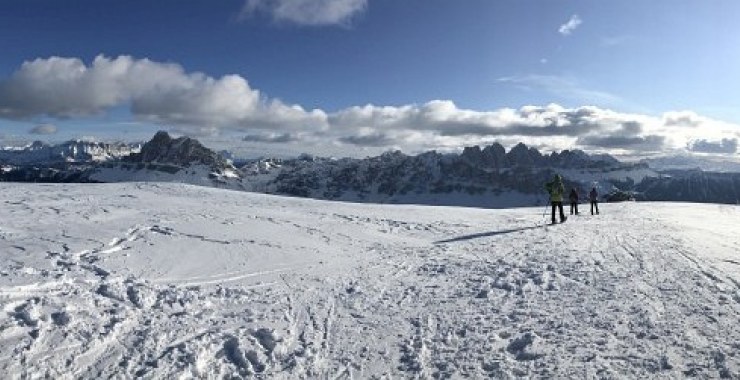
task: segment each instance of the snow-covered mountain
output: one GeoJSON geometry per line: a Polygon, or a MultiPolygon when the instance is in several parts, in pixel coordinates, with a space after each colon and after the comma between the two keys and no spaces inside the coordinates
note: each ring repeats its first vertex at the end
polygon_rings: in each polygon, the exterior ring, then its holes
{"type": "MultiPolygon", "coordinates": [[[[414,156],[410,156],[397,151],[363,159],[345,158],[324,158],[304,155],[294,159],[264,159],[241,162],[238,169],[226,158],[188,137],[171,138],[166,132],[160,132],[139,149],[125,156],[123,147],[117,150],[107,145],[97,145],[76,149],[73,144],[49,147],[38,144],[26,148],[27,165],[0,165],[0,180],[34,182],[123,182],[138,181],[177,182],[321,199],[364,202],[450,205],[500,208],[546,203],[543,185],[557,173],[564,176],[566,188],[576,188],[584,196],[594,185],[606,200],[624,199],[740,203],[737,173],[710,173],[698,171],[656,171],[644,163],[623,163],[608,155],[590,155],[580,150],[568,150],[546,154],[520,143],[507,152],[503,146],[497,143],[484,147],[466,147],[461,154],[441,154],[433,151],[414,156]],[[52,154],[48,152],[66,152],[66,154],[52,154]]],[[[4,155],[11,156],[18,153],[5,151],[4,155]]]]}
{"type": "Polygon", "coordinates": [[[740,206],[679,203],[622,203],[601,205],[601,216],[576,215],[560,226],[544,226],[541,208],[486,210],[470,208],[364,204],[321,201],[167,183],[69,184],[0,183],[0,356],[0,371],[5,379],[65,378],[224,379],[317,379],[598,378],[613,379],[740,378],[740,235],[737,224],[740,206]]]}
{"type": "Polygon", "coordinates": [[[205,147],[201,143],[195,139],[184,136],[173,139],[166,131],[160,131],[155,134],[153,138],[142,146],[140,152],[124,157],[123,161],[127,162],[142,163],[160,163],[180,166],[203,165],[218,171],[225,170],[231,167],[225,158],[205,147]]]}
{"type": "Polygon", "coordinates": [[[275,161],[260,160],[245,165],[243,169],[253,190],[271,193],[325,199],[389,203],[416,203],[489,207],[503,207],[534,204],[544,201],[543,184],[559,173],[564,176],[568,187],[576,187],[584,194],[594,183],[605,192],[630,181],[635,184],[648,176],[660,176],[643,164],[624,164],[607,155],[592,156],[578,150],[557,152],[544,155],[537,150],[520,143],[507,152],[499,143],[481,148],[477,146],[465,148],[461,154],[443,154],[429,152],[415,156],[409,156],[397,151],[365,159],[331,159],[306,156],[298,159],[275,161]]]}
{"type": "Polygon", "coordinates": [[[649,177],[636,184],[634,191],[637,200],[662,200],[719,203],[736,204],[740,203],[740,173],[726,173],[706,172],[699,170],[673,170],[662,172],[660,177],[649,177]]]}
{"type": "Polygon", "coordinates": [[[520,143],[507,152],[503,146],[496,144],[485,147],[466,147],[461,154],[442,154],[430,152],[411,157],[398,151],[364,159],[335,159],[307,156],[290,160],[257,160],[242,166],[249,188],[255,191],[321,199],[383,203],[401,203],[491,207],[496,208],[541,204],[545,202],[543,185],[557,173],[564,177],[566,188],[576,188],[583,198],[592,187],[596,187],[604,200],[684,201],[735,204],[740,202],[740,173],[728,172],[707,172],[699,170],[654,170],[644,162],[634,163],[621,162],[608,155],[591,155],[579,150],[556,152],[546,154],[520,143]]]}
{"type": "MultiPolygon", "coordinates": [[[[10,161],[3,168],[0,178],[7,181],[42,182],[127,182],[138,181],[179,182],[210,186],[228,186],[239,188],[240,173],[225,158],[205,147],[196,140],[188,137],[171,138],[166,132],[160,131],[150,141],[135,149],[115,151],[120,155],[112,155],[108,145],[92,145],[103,148],[96,150],[85,144],[86,150],[75,150],[69,147],[69,143],[60,145],[47,147],[40,144],[35,144],[27,150],[31,152],[39,151],[44,153],[35,154],[24,153],[25,160],[10,161]],[[51,161],[45,160],[49,152],[74,152],[76,160],[68,159],[51,161]]],[[[12,156],[15,152],[9,151],[8,155],[12,156]]]]}
{"type": "Polygon", "coordinates": [[[108,143],[77,140],[72,140],[56,145],[49,145],[42,142],[36,141],[29,145],[20,149],[0,149],[0,165],[33,165],[37,166],[70,163],[80,163],[101,162],[119,159],[139,151],[140,146],[121,143],[108,143]]]}
{"type": "Polygon", "coordinates": [[[88,178],[96,182],[164,181],[169,182],[178,182],[212,186],[222,186],[226,185],[237,186],[240,174],[233,165],[220,155],[205,147],[195,139],[184,136],[177,138],[171,138],[167,132],[160,131],[149,141],[142,146],[141,151],[122,158],[121,162],[116,162],[98,165],[88,173],[88,178]]]}

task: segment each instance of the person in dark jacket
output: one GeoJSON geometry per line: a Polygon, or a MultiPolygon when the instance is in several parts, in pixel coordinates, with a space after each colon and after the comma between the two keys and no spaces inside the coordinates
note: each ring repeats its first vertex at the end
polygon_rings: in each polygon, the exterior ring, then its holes
{"type": "Polygon", "coordinates": [[[597,215],[599,214],[598,205],[598,194],[595,187],[593,187],[589,194],[590,203],[591,207],[591,215],[594,215],[594,209],[597,215]]]}
{"type": "Polygon", "coordinates": [[[569,195],[570,205],[570,214],[573,215],[577,215],[579,214],[578,210],[578,206],[579,196],[577,190],[573,187],[569,195]]]}
{"type": "Polygon", "coordinates": [[[561,223],[565,222],[567,218],[564,214],[562,202],[563,201],[564,187],[561,176],[556,174],[552,181],[546,183],[545,187],[548,192],[549,193],[552,207],[552,212],[551,216],[552,224],[556,223],[555,215],[557,207],[559,210],[561,223]]]}

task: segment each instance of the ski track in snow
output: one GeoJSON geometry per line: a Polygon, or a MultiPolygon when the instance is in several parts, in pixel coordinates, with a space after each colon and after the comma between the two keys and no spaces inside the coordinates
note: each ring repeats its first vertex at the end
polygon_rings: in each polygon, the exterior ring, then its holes
{"type": "Polygon", "coordinates": [[[573,215],[564,225],[544,226],[540,208],[490,210],[447,207],[371,205],[297,199],[172,184],[31,185],[1,183],[0,188],[0,368],[5,378],[325,378],[655,378],[740,378],[740,209],[736,206],[658,203],[603,204],[601,216],[573,215]]]}

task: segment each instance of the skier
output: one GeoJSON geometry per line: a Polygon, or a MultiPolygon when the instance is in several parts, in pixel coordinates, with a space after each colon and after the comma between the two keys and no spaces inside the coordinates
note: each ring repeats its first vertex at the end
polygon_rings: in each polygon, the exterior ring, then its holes
{"type": "Polygon", "coordinates": [[[589,194],[591,209],[591,215],[594,215],[594,208],[595,210],[597,215],[599,214],[598,205],[598,194],[595,187],[593,187],[589,194]]]}
{"type": "Polygon", "coordinates": [[[578,193],[575,188],[572,188],[572,189],[569,196],[570,204],[570,214],[573,215],[577,215],[579,214],[578,209],[578,205],[579,197],[578,193]]]}
{"type": "Polygon", "coordinates": [[[545,187],[549,193],[552,207],[551,218],[552,225],[556,223],[555,215],[557,207],[559,209],[560,217],[560,222],[563,223],[565,222],[567,218],[564,214],[562,202],[563,198],[564,191],[564,187],[561,176],[556,174],[552,181],[546,183],[545,187]]]}

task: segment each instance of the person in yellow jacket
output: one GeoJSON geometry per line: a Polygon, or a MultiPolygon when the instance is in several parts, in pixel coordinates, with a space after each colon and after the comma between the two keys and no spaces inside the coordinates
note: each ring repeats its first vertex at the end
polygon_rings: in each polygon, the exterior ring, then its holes
{"type": "Polygon", "coordinates": [[[546,183],[545,187],[549,194],[552,207],[551,220],[554,225],[556,222],[556,208],[560,209],[559,210],[560,218],[560,222],[564,223],[567,219],[564,213],[562,204],[565,188],[560,175],[556,174],[552,181],[546,183]]]}

